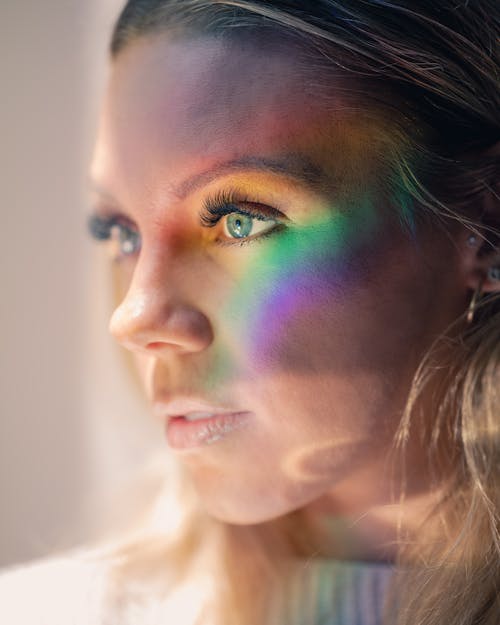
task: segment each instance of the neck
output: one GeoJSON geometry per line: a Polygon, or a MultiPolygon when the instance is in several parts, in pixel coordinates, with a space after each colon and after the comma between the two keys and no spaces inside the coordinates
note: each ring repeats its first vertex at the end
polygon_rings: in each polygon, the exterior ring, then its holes
{"type": "Polygon", "coordinates": [[[421,488],[407,489],[405,497],[396,502],[387,492],[370,490],[370,496],[361,497],[352,486],[344,488],[338,488],[308,505],[302,512],[306,526],[310,527],[318,555],[343,560],[354,560],[372,562],[396,562],[401,544],[415,543],[425,538],[425,522],[442,499],[444,488],[426,490],[421,488]]]}

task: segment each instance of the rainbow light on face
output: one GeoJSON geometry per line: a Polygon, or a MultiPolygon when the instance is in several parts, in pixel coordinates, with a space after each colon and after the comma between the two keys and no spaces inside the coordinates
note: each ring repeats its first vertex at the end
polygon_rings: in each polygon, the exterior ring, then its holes
{"type": "Polygon", "coordinates": [[[299,226],[293,226],[262,244],[262,250],[257,259],[247,267],[245,274],[232,294],[225,308],[225,316],[233,326],[233,330],[240,339],[245,351],[257,366],[267,366],[287,336],[290,324],[301,317],[305,317],[315,310],[321,310],[332,304],[332,299],[341,298],[348,286],[349,277],[355,270],[353,261],[359,249],[367,246],[367,242],[376,230],[378,222],[373,202],[367,195],[348,211],[333,210],[327,219],[299,226]]]}

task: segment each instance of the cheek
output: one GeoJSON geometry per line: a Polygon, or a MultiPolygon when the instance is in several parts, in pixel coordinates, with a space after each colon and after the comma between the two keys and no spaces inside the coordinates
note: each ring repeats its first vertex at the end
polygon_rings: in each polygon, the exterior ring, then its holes
{"type": "Polygon", "coordinates": [[[249,327],[249,354],[252,361],[259,367],[273,367],[273,361],[277,361],[289,368],[307,368],[311,360],[308,356],[308,347],[313,349],[317,342],[317,338],[326,329],[324,323],[331,324],[335,316],[326,312],[335,310],[335,302],[339,302],[349,280],[349,268],[343,258],[333,258],[326,253],[320,263],[310,258],[294,258],[285,269],[268,276],[268,281],[261,290],[249,327]]]}
{"type": "Polygon", "coordinates": [[[257,370],[273,368],[277,366],[295,369],[313,368],[319,365],[318,358],[336,345],[332,335],[339,335],[352,312],[351,302],[357,285],[364,283],[370,262],[366,260],[372,257],[370,250],[377,226],[370,203],[366,202],[357,212],[348,216],[340,214],[328,221],[294,229],[278,235],[269,243],[264,243],[263,252],[247,268],[241,281],[233,292],[226,310],[227,318],[231,320],[233,330],[251,363],[257,370]]]}
{"type": "Polygon", "coordinates": [[[382,217],[369,200],[351,210],[337,214],[329,221],[284,233],[265,243],[232,293],[227,311],[232,336],[236,338],[235,353],[243,353],[249,367],[258,377],[282,370],[292,373],[328,373],[336,376],[366,374],[383,378],[403,393],[420,358],[428,346],[432,333],[429,328],[435,314],[436,276],[420,242],[402,229],[397,215],[382,217]]]}

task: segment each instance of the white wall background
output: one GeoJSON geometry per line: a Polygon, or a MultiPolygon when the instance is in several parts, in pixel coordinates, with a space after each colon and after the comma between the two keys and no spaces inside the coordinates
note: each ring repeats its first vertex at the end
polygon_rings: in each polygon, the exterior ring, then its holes
{"type": "Polygon", "coordinates": [[[110,307],[108,281],[100,255],[92,249],[85,230],[87,169],[95,131],[98,104],[106,74],[106,49],[111,26],[123,0],[3,0],[0,4],[0,187],[1,191],[0,300],[0,566],[32,559],[86,540],[106,518],[106,502],[112,501],[111,493],[123,490],[158,441],[158,432],[149,420],[138,397],[129,392],[124,368],[105,330],[110,307]]]}

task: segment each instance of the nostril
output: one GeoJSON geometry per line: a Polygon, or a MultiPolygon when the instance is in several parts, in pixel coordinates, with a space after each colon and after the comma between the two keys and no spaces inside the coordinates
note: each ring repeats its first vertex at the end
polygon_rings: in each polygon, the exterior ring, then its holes
{"type": "Polygon", "coordinates": [[[194,309],[189,305],[179,304],[173,304],[160,298],[150,299],[148,306],[144,305],[144,301],[139,302],[142,306],[137,306],[137,298],[128,298],[115,311],[110,319],[109,329],[114,338],[126,348],[135,351],[146,351],[150,354],[158,354],[166,349],[172,352],[180,353],[205,349],[213,341],[213,333],[210,322],[201,311],[194,309]]]}
{"type": "Polygon", "coordinates": [[[150,354],[156,352],[161,352],[167,348],[170,352],[182,353],[192,351],[197,351],[195,345],[191,345],[188,341],[182,340],[176,340],[172,340],[158,341],[154,341],[144,344],[144,349],[150,354]]]}

